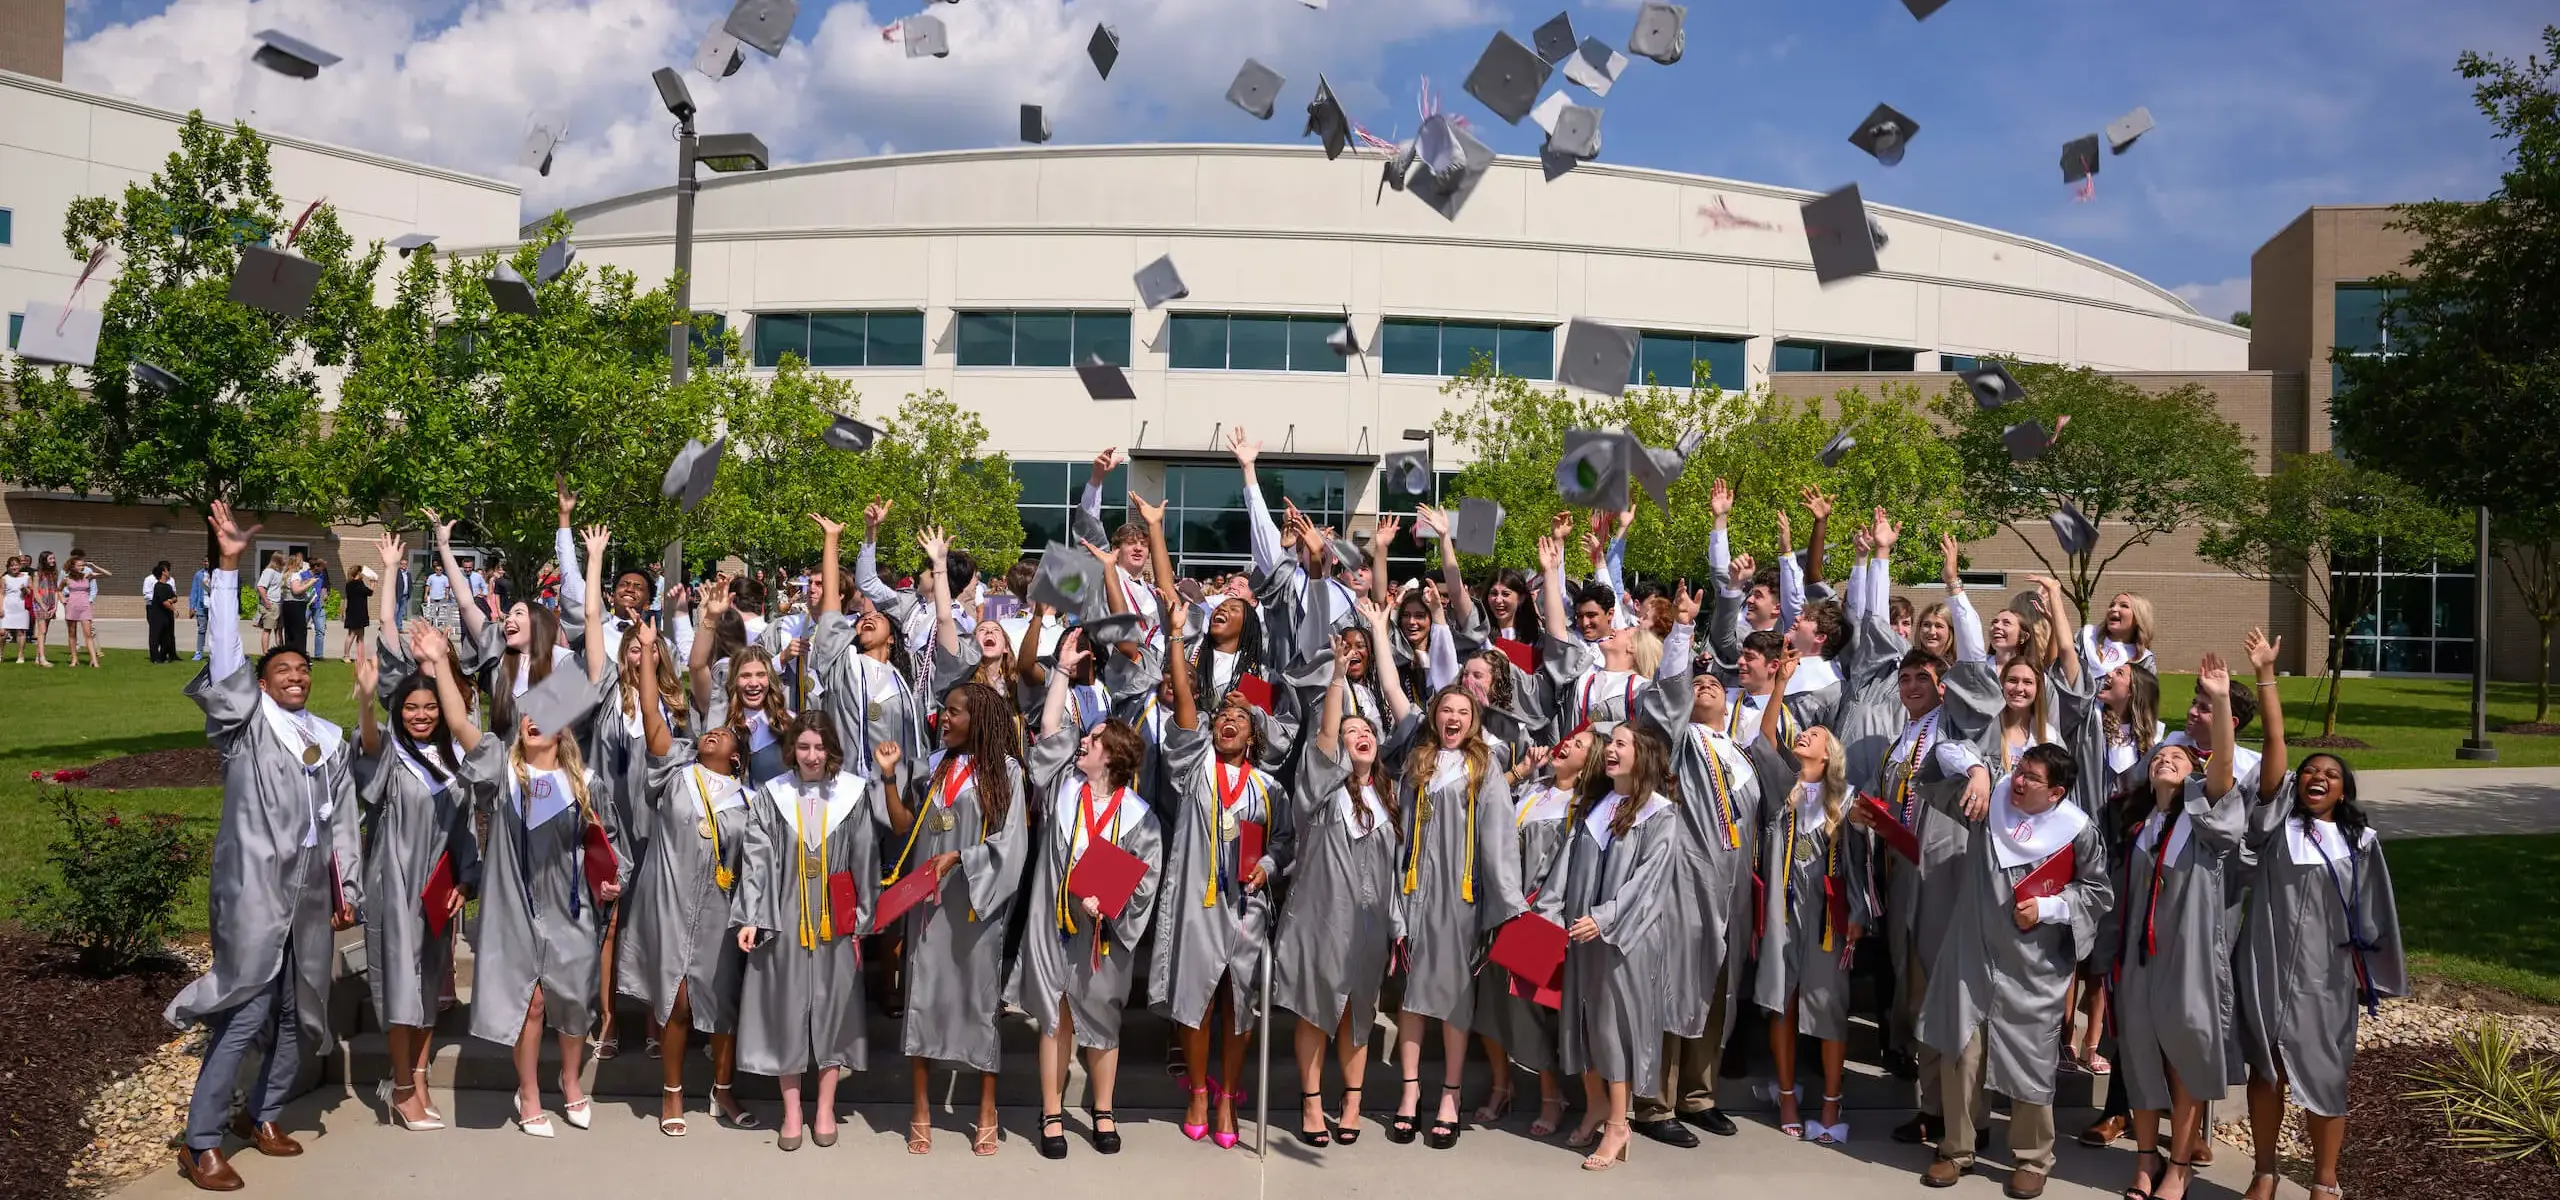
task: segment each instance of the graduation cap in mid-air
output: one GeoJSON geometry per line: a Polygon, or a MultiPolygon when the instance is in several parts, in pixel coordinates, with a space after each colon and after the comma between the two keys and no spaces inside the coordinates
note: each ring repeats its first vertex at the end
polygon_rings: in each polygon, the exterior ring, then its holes
{"type": "Polygon", "coordinates": [[[2139,107],[2109,123],[2104,131],[2111,153],[2119,155],[2130,149],[2139,137],[2154,128],[2153,118],[2145,106],[2139,107]]]}
{"type": "Polygon", "coordinates": [[[2096,544],[2097,532],[2096,526],[2067,501],[2049,519],[2061,546],[2066,554],[2077,555],[2088,553],[2096,544]]]}
{"type": "Polygon", "coordinates": [[[1878,104],[1849,138],[1852,143],[1889,168],[1902,160],[1908,142],[1919,130],[1917,122],[1886,104],[1878,104]]]}
{"type": "Polygon", "coordinates": [[[495,306],[502,312],[529,317],[538,315],[539,309],[532,286],[515,269],[511,264],[502,259],[484,281],[495,306]]]}
{"type": "Polygon", "coordinates": [[[1857,185],[1853,184],[1804,204],[1800,211],[1817,280],[1826,284],[1878,270],[1876,242],[1857,185]]]}
{"type": "Polygon", "coordinates": [[[1134,281],[1145,307],[1153,310],[1171,301],[1187,298],[1189,293],[1170,256],[1165,254],[1135,273],[1134,281]]]}
{"type": "Polygon", "coordinates": [[[1053,543],[1043,552],[1026,595],[1031,602],[1069,616],[1083,613],[1100,598],[1103,581],[1102,564],[1079,547],[1053,543]]]}
{"type": "Polygon", "coordinates": [[[437,235],[428,233],[412,232],[399,235],[390,241],[389,246],[403,257],[407,257],[419,250],[431,247],[435,244],[437,235]]]}
{"type": "Polygon", "coordinates": [[[2013,462],[2022,463],[2034,461],[2042,457],[2058,438],[2059,430],[2048,431],[2040,420],[2030,420],[2006,426],[2003,432],[2003,442],[2013,462]]]}
{"type": "Polygon", "coordinates": [[[2007,369],[1999,364],[1995,363],[1957,373],[1981,409],[1988,411],[2025,399],[2025,389],[2007,369]]]}
{"type": "Polygon", "coordinates": [[[742,67],[743,57],[740,40],[726,29],[724,23],[714,23],[697,47],[691,66],[695,71],[715,81],[733,75],[742,67]]]}
{"type": "Polygon", "coordinates": [[[1902,0],[1903,4],[1917,20],[1924,20],[1946,5],[1950,0],[1902,0]]]}
{"type": "Polygon", "coordinates": [[[571,730],[597,706],[594,692],[583,672],[555,671],[516,700],[516,712],[540,734],[547,737],[557,737],[571,730]]]}
{"type": "Polygon", "coordinates": [[[1097,354],[1089,354],[1087,361],[1076,368],[1090,399],[1098,401],[1111,400],[1135,400],[1136,396],[1123,368],[1107,363],[1097,354]]]}
{"type": "Polygon", "coordinates": [[[1041,105],[1023,104],[1020,108],[1020,139],[1027,144],[1040,144],[1049,141],[1052,135],[1051,125],[1041,105]]]}
{"type": "Polygon", "coordinates": [[[546,178],[553,164],[556,147],[565,134],[566,123],[564,119],[553,117],[541,117],[534,120],[520,145],[519,166],[535,170],[541,176],[546,178]]]}
{"type": "Polygon", "coordinates": [[[822,436],[825,444],[835,449],[850,452],[863,452],[870,449],[877,436],[877,430],[851,416],[837,415],[822,436]]]}
{"type": "Polygon", "coordinates": [[[679,499],[681,511],[690,513],[711,490],[725,445],[725,437],[719,437],[707,445],[697,439],[689,440],[669,464],[662,481],[662,496],[679,499]]]}
{"type": "Polygon", "coordinates": [[[1102,78],[1106,81],[1119,56],[1119,40],[1115,31],[1107,25],[1097,25],[1095,32],[1088,42],[1087,53],[1102,78]]]}
{"type": "Polygon", "coordinates": [[[297,317],[307,311],[322,273],[321,264],[287,252],[259,245],[244,245],[228,294],[231,301],[286,317],[297,317]]]}
{"type": "Polygon", "coordinates": [[[164,395],[173,393],[181,387],[181,380],[172,372],[156,364],[137,359],[131,365],[131,373],[134,380],[149,390],[164,395]]]}
{"type": "Polygon", "coordinates": [[[577,253],[576,245],[564,239],[552,242],[544,247],[537,259],[535,282],[539,285],[547,285],[554,281],[574,263],[577,253]]]}
{"type": "Polygon", "coordinates": [[[1550,64],[1559,63],[1574,53],[1578,43],[1568,12],[1560,12],[1533,30],[1532,45],[1539,57],[1550,64]]]}
{"type": "Polygon", "coordinates": [[[1588,38],[1562,63],[1562,71],[1568,81],[1580,85],[1597,96],[1605,97],[1627,65],[1627,57],[1597,38],[1588,38]]]}
{"type": "Polygon", "coordinates": [[[929,14],[919,14],[901,20],[899,27],[907,57],[947,57],[950,53],[946,28],[940,19],[929,14]]]}
{"type": "Polygon", "coordinates": [[[102,313],[39,301],[27,303],[14,349],[26,361],[84,367],[92,367],[103,324],[102,313]]]}
{"type": "Polygon", "coordinates": [[[1434,114],[1423,122],[1416,139],[1416,156],[1419,167],[1408,180],[1407,189],[1445,218],[1454,221],[1495,159],[1494,152],[1463,126],[1456,124],[1446,112],[1434,114]]]}
{"type": "Polygon", "coordinates": [[[2076,183],[2093,176],[2100,171],[2099,134],[2087,134],[2066,143],[2061,154],[2060,164],[2065,184],[2076,183]]]}
{"type": "Polygon", "coordinates": [[[1279,73],[1249,57],[1227,90],[1226,97],[1230,103],[1258,119],[1268,120],[1273,114],[1276,97],[1286,81],[1279,73]]]}
{"type": "Polygon", "coordinates": [[[1307,124],[1302,136],[1317,135],[1321,137],[1329,161],[1338,159],[1351,143],[1351,122],[1342,106],[1330,89],[1328,81],[1320,74],[1318,88],[1307,109],[1307,124]]]}
{"type": "Polygon", "coordinates": [[[1494,553],[1496,539],[1505,517],[1504,508],[1497,502],[1489,499],[1470,497],[1460,502],[1451,538],[1460,554],[1489,555],[1494,553]]]}
{"type": "Polygon", "coordinates": [[[253,55],[253,61],[278,73],[305,80],[314,79],[322,68],[334,65],[342,61],[341,57],[303,40],[273,29],[265,29],[253,35],[262,45],[253,55]]]}
{"type": "Polygon", "coordinates": [[[1346,536],[1334,535],[1328,539],[1327,546],[1330,556],[1340,570],[1347,571],[1355,570],[1367,564],[1367,555],[1356,542],[1346,536]]]}
{"type": "Polygon", "coordinates": [[[1137,613],[1117,613],[1082,622],[1078,627],[1082,630],[1089,648],[1097,652],[1108,651],[1126,643],[1138,642],[1143,639],[1143,620],[1137,613]]]}
{"type": "Polygon", "coordinates": [[[1692,430],[1683,435],[1673,449],[1665,449],[1647,446],[1637,441],[1630,465],[1636,480],[1667,514],[1670,510],[1667,490],[1685,474],[1686,463],[1704,441],[1704,431],[1692,430]]]}
{"type": "Polygon", "coordinates": [[[752,46],[769,57],[779,57],[795,22],[798,8],[798,0],[737,0],[723,26],[724,30],[740,42],[752,46]]]}
{"type": "Polygon", "coordinates": [[[1622,395],[1632,370],[1638,343],[1637,330],[1578,317],[1569,322],[1557,371],[1558,380],[1585,390],[1611,396],[1622,395]]]}
{"type": "Polygon", "coordinates": [[[1673,65],[1681,59],[1685,47],[1685,7],[1656,0],[1644,0],[1629,40],[1629,51],[1663,65],[1673,65]]]}
{"type": "Polygon", "coordinates": [[[1843,429],[1834,435],[1817,456],[1822,466],[1826,468],[1836,468],[1848,451],[1858,445],[1854,436],[1848,429],[1843,429]]]}
{"type": "Polygon", "coordinates": [[[1420,450],[1396,451],[1385,456],[1381,470],[1382,483],[1405,495],[1426,496],[1430,495],[1431,473],[1431,461],[1428,451],[1420,450]]]}
{"type": "Polygon", "coordinates": [[[1628,508],[1630,450],[1634,441],[1623,433],[1573,429],[1565,434],[1564,447],[1555,474],[1556,493],[1571,507],[1616,512],[1628,508]]]}
{"type": "Polygon", "coordinates": [[[1507,31],[1497,31],[1466,79],[1463,89],[1502,119],[1515,125],[1530,112],[1552,69],[1547,61],[1512,37],[1507,31]]]}

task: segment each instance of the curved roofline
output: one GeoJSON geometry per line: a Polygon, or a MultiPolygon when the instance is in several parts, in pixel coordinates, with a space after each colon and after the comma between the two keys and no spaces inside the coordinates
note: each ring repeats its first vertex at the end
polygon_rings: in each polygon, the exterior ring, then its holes
{"type": "MultiPolygon", "coordinates": [[[[1003,147],[888,154],[797,165],[756,173],[707,176],[700,181],[701,190],[746,186],[764,180],[923,164],[994,161],[1032,157],[1149,157],[1179,154],[1201,156],[1314,157],[1322,155],[1321,147],[1257,143],[1148,143],[1075,146],[1003,147]]],[[[2241,328],[2203,314],[2172,291],[2114,264],[2038,239],[1916,210],[1871,203],[1868,207],[1912,221],[2047,252],[2096,269],[2141,288],[2187,314],[2217,326],[2241,328]]],[[[1800,202],[1818,197],[1818,192],[1662,169],[1602,163],[1578,164],[1574,171],[1685,185],[1710,185],[1765,197],[1800,202]]],[[[672,197],[675,190],[672,184],[587,203],[561,211],[575,224],[596,215],[672,197]]],[[[1536,158],[1498,155],[1496,165],[1526,170],[1540,167],[1536,158]]],[[[520,226],[520,236],[531,237],[549,214],[520,226]]]]}

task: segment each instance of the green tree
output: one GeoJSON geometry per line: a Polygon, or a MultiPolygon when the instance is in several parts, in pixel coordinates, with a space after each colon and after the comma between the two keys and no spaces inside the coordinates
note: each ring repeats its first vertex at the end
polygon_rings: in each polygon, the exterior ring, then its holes
{"type": "Polygon", "coordinates": [[[1981,409],[1963,386],[1954,384],[1932,407],[1962,463],[1964,512],[2014,532],[2061,583],[2074,606],[2086,613],[2107,569],[2126,552],[2174,529],[2203,527],[2248,498],[2257,484],[2247,435],[2221,415],[2213,393],[2194,383],[2156,394],[2095,370],[2040,364],[2005,363],[2028,393],[2026,399],[1992,410],[1981,409]],[[2067,414],[2068,428],[2040,458],[2014,463],[2002,437],[2005,427],[2034,418],[2050,430],[2067,414]],[[2099,537],[2087,553],[2064,553],[2048,521],[2066,502],[2099,527],[2099,537]]]}
{"type": "Polygon", "coordinates": [[[2229,319],[2229,323],[2244,328],[2252,328],[2252,313],[2248,310],[2240,310],[2233,313],[2229,319]]]}
{"type": "MultiPolygon", "coordinates": [[[[916,543],[916,531],[928,525],[944,527],[955,549],[966,549],[985,571],[1000,571],[1021,557],[1023,537],[1018,508],[1019,486],[1006,455],[986,451],[987,431],[979,417],[937,389],[906,396],[864,458],[869,472],[865,496],[892,501],[893,509],[878,538],[882,573],[912,573],[925,561],[916,543]]],[[[850,504],[828,516],[859,519],[859,504],[850,504]]]]}
{"type": "Polygon", "coordinates": [[[785,355],[769,381],[742,370],[715,371],[728,444],[718,482],[701,510],[709,527],[702,538],[706,545],[735,553],[755,564],[776,565],[814,562],[820,548],[819,530],[805,515],[812,512],[840,515],[857,512],[871,495],[881,473],[870,456],[845,453],[826,445],[822,437],[838,415],[859,416],[859,398],[847,382],[809,369],[795,356],[785,355]]]}
{"type": "MultiPolygon", "coordinates": [[[[633,274],[615,268],[575,265],[537,291],[538,316],[498,313],[484,281],[501,257],[494,252],[470,259],[414,258],[401,277],[396,298],[342,386],[331,429],[315,455],[337,487],[334,512],[381,515],[397,525],[405,513],[430,508],[464,520],[472,538],[493,544],[521,566],[549,558],[556,528],[555,479],[563,477],[580,498],[579,519],[609,524],[624,551],[647,561],[670,538],[712,527],[705,510],[686,515],[659,491],[666,466],[688,439],[712,437],[726,406],[758,397],[741,367],[704,368],[680,388],[669,383],[666,330],[676,312],[671,284],[644,291],[633,274]]],[[[565,219],[555,216],[537,238],[506,257],[529,280],[542,247],[571,233],[565,219]]]]}
{"type": "MultiPolygon", "coordinates": [[[[1708,575],[1712,524],[1707,497],[1716,477],[1726,478],[1738,491],[1729,531],[1736,554],[1775,548],[1778,509],[1800,506],[1803,488],[1815,486],[1833,495],[1842,519],[1834,523],[1830,564],[1847,563],[1853,529],[1876,504],[1890,508],[1914,546],[1935,541],[1938,532],[1971,533],[1955,512],[1959,464],[1920,410],[1918,389],[1891,386],[1874,399],[1852,388],[1826,401],[1781,399],[1766,393],[1726,392],[1716,388],[1632,387],[1617,398],[1571,394],[1479,368],[1443,386],[1451,401],[1435,426],[1441,435],[1467,450],[1472,459],[1445,491],[1449,498],[1493,498],[1508,516],[1492,558],[1469,565],[1535,566],[1535,541],[1561,506],[1553,477],[1568,429],[1624,429],[1649,446],[1670,447],[1691,429],[1706,435],[1670,494],[1671,510],[1663,512],[1639,486],[1630,492],[1639,513],[1626,550],[1629,570],[1657,579],[1687,578],[1702,585],[1708,575]],[[1853,431],[1859,442],[1835,469],[1817,462],[1820,449],[1842,428],[1853,431]]],[[[1935,577],[1935,568],[1909,556],[1895,566],[1907,581],[1935,577]]],[[[1799,548],[1811,534],[1811,522],[1799,516],[1792,524],[1799,548]]]]}
{"type": "Polygon", "coordinates": [[[2374,281],[2392,290],[2383,307],[2391,354],[2334,353],[2342,384],[2331,405],[2339,445],[2360,462],[2398,474],[2443,503],[2504,513],[2534,511],[2549,506],[2554,479],[2560,479],[2560,269],[2560,101],[2552,75],[2560,66],[2560,27],[2545,27],[2543,57],[2529,57],[2523,65],[2466,52],[2458,61],[2461,75],[2476,82],[2475,101],[2513,157],[2497,189],[2479,203],[2437,200],[2399,206],[2390,227],[2416,236],[2407,271],[2374,281]]]}
{"type": "Polygon", "coordinates": [[[2536,710],[2533,723],[2540,726],[2549,722],[2551,651],[2555,627],[2560,627],[2560,502],[2519,513],[2500,513],[2493,525],[2497,557],[2505,564],[2528,613],[2534,617],[2539,635],[2536,668],[2536,710]]]}
{"type": "Polygon", "coordinates": [[[103,249],[118,270],[102,311],[102,333],[93,368],[41,367],[15,358],[0,405],[0,459],[15,482],[111,496],[122,502],[161,498],[206,514],[217,500],[247,511],[329,510],[334,483],[312,453],[324,428],[319,368],[343,366],[370,329],[380,247],[358,256],[331,206],[320,205],[290,240],[294,250],[323,268],[310,311],[290,319],[234,303],[227,296],[243,243],[282,244],[293,225],[274,186],[266,142],[244,124],[225,129],[192,112],[178,130],[179,145],[149,182],[127,185],[121,198],[83,197],[71,202],[64,221],[64,243],[76,263],[103,249]],[[141,386],[130,377],[135,362],[150,362],[175,373],[181,385],[166,395],[141,386]]]}
{"type": "Polygon", "coordinates": [[[2201,556],[2245,577],[2280,584],[2307,605],[2327,632],[2326,691],[2321,738],[2335,739],[2344,643],[2354,617],[2373,608],[2372,575],[2336,576],[2330,569],[2331,559],[2381,556],[2399,561],[2469,557],[2469,521],[2433,503],[2397,477],[2324,454],[2288,454],[2266,480],[2254,481],[2243,504],[2220,518],[2199,542],[2201,556]]]}

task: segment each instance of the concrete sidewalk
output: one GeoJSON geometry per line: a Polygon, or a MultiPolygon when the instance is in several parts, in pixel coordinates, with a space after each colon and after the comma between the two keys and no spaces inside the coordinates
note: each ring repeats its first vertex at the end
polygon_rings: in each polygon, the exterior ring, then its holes
{"type": "Polygon", "coordinates": [[[2357,774],[2358,797],[2380,831],[2387,837],[2518,834],[2560,831],[2560,767],[2524,768],[2451,768],[2365,771],[2357,774]]]}
{"type": "MultiPolygon", "coordinates": [[[[1285,1134],[1297,1110],[1276,1111],[1268,1162],[1255,1158],[1252,1125],[1232,1152],[1182,1138],[1175,1114],[1127,1112],[1124,1153],[1107,1159],[1091,1150],[1082,1112],[1069,1115],[1070,1156],[1052,1163],[1037,1154],[1035,1111],[1004,1110],[1001,1151],[983,1160],[970,1154],[969,1113],[937,1111],[931,1155],[905,1153],[903,1107],[854,1109],[836,1147],[776,1150],[777,1107],[754,1104],[766,1128],[746,1132],[721,1127],[696,1107],[681,1140],[657,1133],[654,1104],[598,1101],[591,1130],[572,1130],[554,1113],[555,1140],[529,1138],[506,1124],[512,1097],[497,1090],[434,1094],[454,1129],[416,1134],[379,1123],[376,1106],[326,1089],[291,1106],[284,1124],[309,1150],[297,1159],[267,1159],[245,1148],[234,1160],[252,1195],[316,1199],[441,1200],[472,1193],[513,1197],[701,1197],[837,1193],[1035,1195],[1045,1200],[1127,1200],[1134,1186],[1153,1196],[1332,1198],[1464,1196],[1471,1200],[1551,1200],[1563,1189],[1606,1186],[1618,1194],[1692,1198],[1817,1196],[1832,1200],[1893,1200],[1938,1194],[1982,1200],[2000,1196],[2006,1166],[1980,1167],[1957,1188],[1931,1193],[1918,1182],[1931,1151],[1890,1142],[1886,1132],[1899,1114],[1856,1113],[1848,1145],[1824,1147],[1786,1140],[1762,1120],[1744,1119],[1738,1136],[1679,1151],[1637,1138],[1626,1163],[1602,1179],[1578,1170],[1582,1154],[1524,1134],[1529,1114],[1515,1114],[1499,1128],[1470,1128],[1450,1152],[1388,1143],[1374,1118],[1356,1147],[1312,1150],[1285,1134]]],[[[2061,1200],[2113,1197],[2132,1176],[2130,1143],[2096,1152],[2065,1142],[2046,1195],[2061,1200]]],[[[118,1193],[125,1200],[178,1200],[199,1195],[177,1172],[172,1161],[118,1193]]],[[[2249,1180],[2245,1157],[2227,1145],[2193,1196],[2236,1194],[2249,1180]]],[[[1371,1112],[1382,1112],[1390,1088],[1372,1097],[1371,1112]]],[[[2308,1194],[2286,1183],[2285,1200],[2308,1194]]]]}

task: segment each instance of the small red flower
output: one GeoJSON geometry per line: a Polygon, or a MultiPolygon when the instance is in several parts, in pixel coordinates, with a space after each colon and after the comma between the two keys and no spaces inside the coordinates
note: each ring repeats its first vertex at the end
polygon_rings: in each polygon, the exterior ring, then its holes
{"type": "Polygon", "coordinates": [[[54,772],[51,779],[57,783],[68,783],[73,777],[72,771],[68,769],[62,769],[54,772]]]}
{"type": "Polygon", "coordinates": [[[119,817],[111,813],[104,817],[105,824],[110,827],[119,827],[121,822],[119,817]]]}
{"type": "Polygon", "coordinates": [[[41,782],[44,778],[44,772],[39,769],[29,771],[29,780],[33,782],[41,782]]]}

